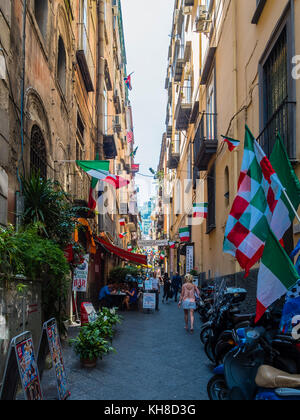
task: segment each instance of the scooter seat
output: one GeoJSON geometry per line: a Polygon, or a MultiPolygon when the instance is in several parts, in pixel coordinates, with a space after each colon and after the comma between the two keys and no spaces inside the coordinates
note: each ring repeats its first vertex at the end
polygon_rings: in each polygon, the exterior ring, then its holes
{"type": "Polygon", "coordinates": [[[269,366],[264,365],[259,368],[256,378],[256,383],[258,387],[265,388],[273,389],[280,388],[300,388],[300,375],[292,375],[269,366]]]}
{"type": "Polygon", "coordinates": [[[251,321],[255,316],[252,314],[235,314],[233,318],[235,324],[236,324],[247,321],[251,321]]]}

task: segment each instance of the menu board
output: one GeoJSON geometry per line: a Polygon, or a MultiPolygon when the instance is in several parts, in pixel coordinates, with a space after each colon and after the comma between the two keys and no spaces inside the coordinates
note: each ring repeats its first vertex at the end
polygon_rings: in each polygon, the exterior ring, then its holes
{"type": "Polygon", "coordinates": [[[152,280],[145,280],[145,290],[152,290],[153,286],[152,284],[152,280]]]}
{"type": "Polygon", "coordinates": [[[156,306],[156,295],[153,293],[144,293],[143,296],[143,309],[150,309],[155,310],[156,306]]]}
{"type": "Polygon", "coordinates": [[[43,400],[38,370],[37,364],[35,358],[32,337],[15,345],[16,356],[22,385],[26,399],[34,401],[43,400]]]}
{"type": "Polygon", "coordinates": [[[51,355],[55,370],[56,377],[57,381],[57,385],[58,395],[60,400],[65,400],[70,396],[64,364],[62,355],[62,351],[59,334],[56,322],[55,320],[51,320],[45,324],[46,331],[51,355]]]}

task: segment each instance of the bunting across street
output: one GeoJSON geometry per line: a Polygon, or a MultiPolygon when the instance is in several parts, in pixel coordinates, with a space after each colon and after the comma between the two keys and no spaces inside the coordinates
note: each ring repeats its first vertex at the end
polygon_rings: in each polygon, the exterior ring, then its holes
{"type": "Polygon", "coordinates": [[[278,177],[269,161],[247,126],[246,127],[244,153],[242,167],[239,179],[237,196],[234,201],[228,220],[225,232],[224,247],[224,252],[233,255],[237,260],[248,276],[250,270],[261,258],[263,254],[265,243],[267,239],[274,212],[284,189],[278,177]]]}

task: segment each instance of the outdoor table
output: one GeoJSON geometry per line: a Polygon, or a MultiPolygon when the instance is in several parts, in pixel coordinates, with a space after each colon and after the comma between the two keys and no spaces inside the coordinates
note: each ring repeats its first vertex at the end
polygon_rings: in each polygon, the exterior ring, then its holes
{"type": "Polygon", "coordinates": [[[120,309],[122,309],[122,305],[123,301],[126,296],[126,293],[120,292],[112,294],[110,296],[112,300],[113,301],[113,306],[118,307],[120,309]],[[116,303],[115,305],[114,303],[115,301],[116,303]]]}

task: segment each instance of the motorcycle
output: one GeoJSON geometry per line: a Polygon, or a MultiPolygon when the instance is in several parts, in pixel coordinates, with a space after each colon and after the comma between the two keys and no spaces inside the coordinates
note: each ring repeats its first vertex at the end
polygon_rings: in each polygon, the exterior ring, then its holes
{"type": "Polygon", "coordinates": [[[281,389],[285,386],[289,388],[289,385],[300,387],[300,376],[286,373],[286,361],[277,350],[273,348],[272,343],[273,337],[262,326],[254,329],[248,328],[239,329],[236,333],[236,338],[237,346],[226,355],[224,360],[224,364],[219,366],[214,370],[215,376],[209,381],[207,389],[210,400],[250,400],[288,399],[292,398],[300,399],[300,392],[293,390],[287,390],[281,389]],[[264,368],[267,364],[268,368],[264,368]]]}

